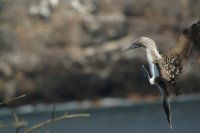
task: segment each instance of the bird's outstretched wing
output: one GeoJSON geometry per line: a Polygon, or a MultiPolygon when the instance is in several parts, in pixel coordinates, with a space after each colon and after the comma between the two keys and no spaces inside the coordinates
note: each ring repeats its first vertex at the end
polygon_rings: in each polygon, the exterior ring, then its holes
{"type": "Polygon", "coordinates": [[[200,21],[198,21],[198,22],[192,25],[189,29],[185,29],[179,39],[179,40],[174,48],[166,54],[165,53],[165,58],[171,65],[172,69],[168,68],[169,70],[169,72],[172,76],[172,78],[175,77],[180,74],[186,74],[190,70],[192,65],[197,62],[198,57],[199,59],[200,53],[200,21]]]}
{"type": "MultiPolygon", "coordinates": [[[[182,74],[186,74],[190,70],[192,65],[197,62],[197,61],[200,56],[200,21],[198,21],[198,22],[194,24],[189,28],[184,30],[177,43],[175,47],[167,53],[162,55],[162,61],[157,61],[158,69],[159,67],[160,71],[161,78],[169,82],[169,86],[175,86],[175,80],[178,76],[182,74]]],[[[177,89],[176,88],[175,93],[179,93],[177,89]]]]}

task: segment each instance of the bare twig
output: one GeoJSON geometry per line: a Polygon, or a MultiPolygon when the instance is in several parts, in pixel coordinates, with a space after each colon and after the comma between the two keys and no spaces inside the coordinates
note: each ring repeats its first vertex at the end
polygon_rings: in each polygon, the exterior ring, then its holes
{"type": "Polygon", "coordinates": [[[19,120],[19,119],[16,113],[13,112],[13,116],[15,121],[13,122],[15,123],[7,124],[0,124],[0,130],[8,128],[14,128],[12,127],[16,128],[16,132],[14,133],[18,133],[19,129],[21,129],[23,127],[27,126],[27,122],[23,121],[24,120],[19,120]]]}
{"type": "Polygon", "coordinates": [[[24,133],[28,133],[34,130],[49,124],[54,123],[58,121],[59,121],[71,118],[77,118],[84,117],[88,117],[91,115],[89,114],[75,114],[67,115],[69,114],[65,114],[61,116],[56,118],[47,120],[42,122],[35,125],[30,128],[26,129],[24,133]]]}
{"type": "MultiPolygon", "coordinates": [[[[63,120],[73,118],[88,117],[91,115],[89,114],[73,114],[69,115],[66,113],[63,115],[55,118],[54,115],[55,115],[55,111],[56,105],[54,104],[52,109],[51,118],[45,121],[43,121],[25,130],[24,133],[29,133],[34,130],[40,128],[49,124],[57,122],[63,120]]],[[[27,126],[27,123],[24,121],[19,120],[18,116],[14,113],[13,112],[13,116],[15,120],[16,121],[12,124],[0,124],[0,130],[3,129],[14,127],[16,128],[16,129],[15,133],[18,133],[20,129],[27,126]]],[[[0,106],[19,99],[23,98],[27,95],[20,95],[22,96],[15,97],[11,99],[4,101],[0,103],[0,106]]]]}
{"type": "Polygon", "coordinates": [[[52,109],[51,115],[51,119],[54,119],[55,114],[56,104],[54,102],[52,109]]]}
{"type": "MultiPolygon", "coordinates": [[[[20,121],[17,116],[16,113],[13,112],[13,115],[15,122],[11,124],[0,124],[0,130],[3,129],[13,127],[17,128],[16,129],[16,133],[18,133],[19,129],[28,125],[27,124],[25,121],[20,121]]],[[[8,100],[1,102],[0,101],[0,106],[4,104],[6,104],[20,99],[25,97],[27,95],[23,94],[25,95],[21,95],[17,97],[12,98],[8,100]]]]}
{"type": "Polygon", "coordinates": [[[24,121],[19,121],[18,123],[14,122],[16,123],[8,124],[0,124],[0,130],[10,128],[16,127],[14,128],[19,127],[23,127],[27,126],[27,123],[24,121]]]}
{"type": "Polygon", "coordinates": [[[27,123],[23,121],[21,121],[15,112],[13,112],[13,116],[16,124],[15,125],[15,129],[16,127],[15,133],[18,133],[20,129],[28,125],[27,124],[27,123]]]}
{"type": "Polygon", "coordinates": [[[12,98],[8,100],[1,102],[0,101],[0,106],[4,104],[6,104],[19,99],[26,97],[26,95],[24,94],[22,95],[21,95],[17,97],[12,98]]]}

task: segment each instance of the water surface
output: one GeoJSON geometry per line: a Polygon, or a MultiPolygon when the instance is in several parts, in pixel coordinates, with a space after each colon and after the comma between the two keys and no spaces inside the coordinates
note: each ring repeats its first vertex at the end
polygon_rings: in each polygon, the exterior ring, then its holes
{"type": "MultiPolygon", "coordinates": [[[[200,128],[200,100],[194,100],[186,101],[179,102],[173,102],[172,105],[173,130],[170,130],[167,122],[166,117],[162,108],[162,103],[147,104],[143,104],[120,106],[100,108],[86,109],[64,110],[60,110],[56,112],[56,116],[60,115],[67,111],[69,114],[74,113],[90,113],[91,116],[88,118],[80,118],[70,119],[58,122],[44,127],[34,131],[34,133],[38,132],[39,133],[189,133],[187,132],[194,133],[198,133],[200,128]]],[[[19,117],[27,121],[30,126],[34,124],[44,120],[49,119],[51,113],[43,111],[30,113],[20,114],[19,117]]],[[[0,115],[0,122],[7,123],[13,120],[13,117],[9,115],[0,115]]],[[[7,130],[1,130],[0,132],[5,133],[14,133],[14,129],[11,128],[7,130]]]]}

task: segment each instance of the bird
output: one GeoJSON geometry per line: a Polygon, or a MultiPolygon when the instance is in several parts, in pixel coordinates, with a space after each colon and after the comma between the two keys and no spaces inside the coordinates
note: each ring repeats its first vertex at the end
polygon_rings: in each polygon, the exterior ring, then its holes
{"type": "Polygon", "coordinates": [[[198,21],[190,26],[189,28],[184,29],[180,36],[178,41],[174,46],[173,48],[166,52],[162,54],[159,52],[156,44],[155,41],[148,37],[140,37],[135,40],[131,44],[124,52],[130,51],[130,50],[142,47],[146,50],[146,54],[149,68],[150,72],[146,69],[144,65],[142,65],[142,69],[144,73],[148,78],[148,80],[151,85],[155,85],[160,91],[162,95],[163,99],[163,106],[170,128],[172,129],[171,107],[170,106],[170,97],[173,91],[175,95],[179,95],[180,93],[180,89],[177,85],[176,82],[179,77],[188,73],[192,66],[197,62],[199,57],[200,57],[200,21],[198,21]]]}

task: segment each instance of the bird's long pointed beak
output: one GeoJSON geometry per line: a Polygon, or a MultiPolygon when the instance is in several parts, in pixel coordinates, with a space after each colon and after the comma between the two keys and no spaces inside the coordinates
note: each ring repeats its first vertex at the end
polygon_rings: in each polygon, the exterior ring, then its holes
{"type": "Polygon", "coordinates": [[[124,53],[133,49],[141,47],[140,46],[135,40],[131,45],[131,46],[124,50],[123,53],[124,53]]]}

